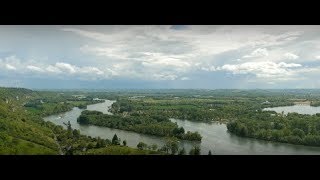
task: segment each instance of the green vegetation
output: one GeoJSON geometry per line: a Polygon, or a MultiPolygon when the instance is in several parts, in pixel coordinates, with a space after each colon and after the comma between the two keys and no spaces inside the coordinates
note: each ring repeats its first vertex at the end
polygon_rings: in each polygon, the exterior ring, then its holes
{"type": "Polygon", "coordinates": [[[195,146],[190,150],[189,155],[200,155],[201,150],[200,146],[197,145],[195,146]]]}
{"type": "Polygon", "coordinates": [[[310,106],[319,107],[320,105],[320,101],[311,101],[310,106]]]}
{"type": "Polygon", "coordinates": [[[279,115],[273,116],[274,112],[268,111],[270,112],[258,112],[228,123],[227,127],[229,131],[243,137],[248,137],[266,140],[270,141],[274,141],[295,144],[299,144],[311,146],[320,146],[320,114],[314,115],[305,115],[294,113],[290,113],[287,115],[279,115]]]}
{"type": "Polygon", "coordinates": [[[28,154],[67,155],[79,154],[94,153],[98,148],[97,152],[101,152],[104,154],[159,154],[159,152],[139,151],[135,149],[127,147],[123,147],[118,145],[113,145],[109,139],[93,138],[89,136],[81,135],[80,131],[72,128],[70,123],[66,124],[66,129],[61,126],[58,126],[50,122],[43,121],[42,117],[48,115],[67,111],[76,106],[78,106],[101,102],[101,100],[95,100],[94,102],[92,98],[85,99],[81,97],[81,100],[71,95],[74,93],[41,92],[37,92],[21,88],[0,88],[0,154],[19,154],[23,155],[28,154]]]}
{"type": "Polygon", "coordinates": [[[112,139],[112,144],[115,145],[120,145],[120,141],[121,141],[117,136],[116,134],[115,134],[112,139]]]}
{"type": "Polygon", "coordinates": [[[150,116],[137,114],[133,114],[130,116],[117,115],[113,115],[103,114],[102,112],[86,110],[82,112],[77,121],[82,124],[90,124],[125,130],[132,131],[140,133],[153,135],[160,136],[172,136],[176,137],[180,139],[195,141],[201,141],[201,135],[197,132],[189,132],[185,133],[185,130],[181,127],[179,128],[177,124],[170,121],[169,119],[159,115],[152,115],[150,116]]]}
{"type": "Polygon", "coordinates": [[[114,155],[156,155],[163,154],[156,151],[144,150],[136,149],[125,146],[113,146],[113,145],[105,148],[93,149],[87,150],[89,151],[78,153],[81,155],[107,155],[105,154],[114,155]]]}
{"type": "Polygon", "coordinates": [[[262,109],[268,107],[284,106],[293,105],[294,102],[289,100],[288,98],[278,97],[240,97],[229,96],[227,97],[221,97],[205,96],[203,97],[149,97],[141,98],[119,97],[116,102],[112,104],[111,112],[115,114],[121,114],[125,116],[133,115],[134,116],[140,115],[145,116],[161,115],[161,119],[168,118],[175,118],[183,120],[197,121],[201,122],[224,121],[230,118],[236,117],[247,111],[254,111],[258,109],[262,109]]]}
{"type": "Polygon", "coordinates": [[[186,155],[186,153],[185,148],[182,148],[178,153],[178,155],[186,155]]]}
{"type": "Polygon", "coordinates": [[[67,98],[62,100],[61,102],[57,102],[56,100],[51,101],[51,100],[43,98],[45,100],[39,99],[37,99],[31,100],[24,104],[24,106],[27,110],[39,115],[43,117],[49,115],[56,114],[69,111],[74,107],[78,107],[81,109],[86,109],[87,105],[103,102],[102,100],[94,101],[91,99],[87,101],[81,100],[77,100],[71,101],[67,98]]]}
{"type": "Polygon", "coordinates": [[[148,145],[142,142],[139,142],[137,146],[138,149],[143,150],[147,148],[148,146],[148,145]]]}
{"type": "Polygon", "coordinates": [[[188,153],[184,148],[179,149],[178,140],[184,140],[201,141],[201,135],[196,132],[185,132],[184,128],[180,127],[175,123],[171,122],[170,118],[211,123],[212,121],[228,122],[227,127],[230,132],[240,136],[287,143],[314,146],[320,146],[320,115],[301,115],[293,112],[286,115],[268,111],[262,111],[262,108],[292,105],[297,102],[310,102],[311,106],[320,106],[320,90],[194,90],[117,90],[100,92],[88,91],[36,91],[20,88],[0,88],[0,154],[63,154],[67,155],[80,154],[182,154],[200,154],[200,146],[195,146],[188,153]],[[148,145],[142,142],[137,145],[137,149],[127,147],[127,140],[121,140],[116,134],[111,140],[82,135],[79,130],[73,129],[69,123],[66,127],[58,126],[52,123],[43,121],[44,116],[68,111],[75,107],[85,108],[90,104],[98,103],[104,101],[95,98],[117,100],[112,106],[111,111],[114,115],[108,115],[95,111],[83,111],[78,121],[85,124],[92,124],[159,136],[166,137],[166,144],[161,148],[154,144],[148,145]]]}

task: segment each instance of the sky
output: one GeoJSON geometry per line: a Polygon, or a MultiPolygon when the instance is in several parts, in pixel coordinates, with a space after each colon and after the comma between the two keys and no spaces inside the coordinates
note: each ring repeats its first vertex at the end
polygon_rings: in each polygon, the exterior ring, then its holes
{"type": "Polygon", "coordinates": [[[61,26],[55,25],[37,26],[33,25],[15,26],[2,25],[0,29],[0,86],[21,87],[39,89],[69,89],[75,88],[98,89],[121,88],[148,88],[155,89],[160,88],[169,89],[173,88],[182,89],[186,88],[217,89],[226,88],[247,89],[258,88],[262,89],[305,88],[320,88],[320,26],[286,26],[272,25],[266,26],[214,25],[196,26],[188,25],[133,25],[61,26]]]}

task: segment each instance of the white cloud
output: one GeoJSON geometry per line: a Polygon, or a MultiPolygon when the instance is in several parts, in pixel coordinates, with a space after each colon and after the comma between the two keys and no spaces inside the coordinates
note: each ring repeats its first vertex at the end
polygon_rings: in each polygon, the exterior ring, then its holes
{"type": "Polygon", "coordinates": [[[102,75],[105,73],[99,69],[95,67],[82,67],[84,68],[80,68],[79,72],[81,73],[92,74],[102,75]]]}
{"type": "MultiPolygon", "coordinates": [[[[20,59],[15,56],[3,58],[0,62],[0,70],[13,70],[4,72],[12,74],[40,75],[32,72],[45,72],[41,76],[78,78],[99,79],[117,77],[121,79],[129,78],[136,80],[176,80],[199,79],[192,76],[203,76],[207,73],[213,74],[217,71],[223,71],[230,77],[234,76],[229,74],[241,74],[252,82],[273,82],[279,80],[293,80],[303,73],[315,75],[319,72],[318,68],[304,66],[312,60],[320,59],[317,53],[320,49],[320,38],[317,37],[320,27],[290,26],[191,26],[177,31],[167,26],[82,26],[74,27],[68,26],[61,29],[66,38],[77,40],[69,43],[61,43],[61,49],[66,49],[67,54],[59,55],[38,48],[41,53],[48,52],[48,58],[37,58],[37,47],[28,58],[20,59]],[[79,53],[75,51],[78,47],[79,53]],[[67,61],[62,58],[67,57],[67,61]]],[[[55,37],[61,36],[60,31],[55,37]]]]}
{"type": "Polygon", "coordinates": [[[16,67],[13,66],[9,64],[6,64],[6,68],[9,70],[16,70],[16,67]]]}
{"type": "Polygon", "coordinates": [[[87,45],[80,47],[80,51],[81,51],[85,53],[93,54],[97,56],[104,56],[112,58],[120,59],[128,59],[129,54],[125,52],[121,52],[121,46],[114,45],[111,47],[91,47],[87,45]]]}
{"type": "Polygon", "coordinates": [[[35,72],[44,72],[44,70],[39,67],[31,65],[28,65],[27,68],[28,69],[35,72]]]}
{"type": "Polygon", "coordinates": [[[174,80],[178,78],[178,76],[173,74],[154,74],[153,77],[155,80],[174,80]]]}
{"type": "Polygon", "coordinates": [[[216,71],[216,68],[214,66],[210,66],[208,67],[202,67],[199,69],[206,71],[216,71]]]}
{"type": "Polygon", "coordinates": [[[233,73],[234,74],[252,74],[259,78],[270,78],[274,80],[287,80],[291,78],[289,77],[295,76],[298,71],[291,69],[303,66],[300,64],[290,63],[280,62],[282,63],[277,63],[269,61],[267,62],[248,62],[240,64],[226,64],[222,66],[217,68],[217,70],[224,71],[228,71],[233,73]]]}
{"type": "Polygon", "coordinates": [[[288,63],[280,62],[278,65],[281,67],[288,68],[299,67],[303,66],[300,64],[292,63],[288,63]]]}
{"type": "Polygon", "coordinates": [[[75,73],[76,71],[76,67],[70,64],[66,63],[59,62],[54,65],[62,71],[70,73],[75,73]]]}
{"type": "Polygon", "coordinates": [[[300,57],[292,53],[287,53],[283,55],[285,56],[285,58],[292,60],[298,59],[300,57]]]}
{"type": "Polygon", "coordinates": [[[259,57],[268,56],[269,54],[267,49],[265,48],[259,48],[255,50],[251,53],[251,54],[243,56],[243,58],[250,58],[259,57]]]}
{"type": "Polygon", "coordinates": [[[187,68],[191,66],[191,64],[185,60],[183,60],[183,56],[181,59],[181,56],[168,55],[164,55],[160,53],[151,53],[147,54],[147,57],[143,58],[143,60],[142,65],[146,66],[163,67],[170,67],[168,66],[179,68],[187,68]]]}
{"type": "Polygon", "coordinates": [[[183,77],[180,79],[184,81],[185,80],[190,80],[190,78],[188,77],[183,77]]]}
{"type": "Polygon", "coordinates": [[[100,41],[105,39],[109,37],[108,36],[104,34],[96,32],[92,32],[79,29],[73,28],[62,28],[61,30],[63,31],[77,33],[75,34],[81,35],[86,37],[91,38],[98,40],[100,40],[100,41]]]}
{"type": "MultiPolygon", "coordinates": [[[[177,31],[170,28],[170,26],[111,26],[104,31],[94,31],[88,27],[78,28],[63,28],[62,31],[71,32],[83,37],[94,40],[80,47],[81,52],[95,56],[99,64],[105,63],[113,73],[111,74],[124,75],[138,78],[150,75],[150,73],[159,74],[164,71],[169,71],[173,73],[189,72],[200,67],[196,65],[201,61],[209,66],[201,68],[202,70],[209,71],[215,71],[214,64],[216,60],[215,56],[229,51],[238,50],[242,48],[250,48],[255,50],[250,54],[243,57],[246,58],[264,58],[269,56],[269,47],[283,45],[296,39],[302,35],[302,31],[295,31],[294,28],[286,27],[282,27],[283,30],[277,34],[265,32],[264,27],[256,26],[190,26],[182,30],[177,31]],[[113,67],[120,61],[127,65],[126,70],[120,72],[113,67]]],[[[274,55],[267,61],[273,61],[273,58],[279,55],[274,55]]]]}
{"type": "Polygon", "coordinates": [[[59,68],[55,66],[49,65],[46,69],[46,71],[53,73],[61,73],[62,72],[59,68]]]}

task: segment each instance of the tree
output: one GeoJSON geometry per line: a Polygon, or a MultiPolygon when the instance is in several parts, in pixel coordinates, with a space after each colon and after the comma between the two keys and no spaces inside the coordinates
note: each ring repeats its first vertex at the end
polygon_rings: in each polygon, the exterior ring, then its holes
{"type": "Polygon", "coordinates": [[[178,155],[185,155],[186,153],[185,148],[182,148],[178,153],[178,155]]]}
{"type": "Polygon", "coordinates": [[[173,130],[173,134],[176,135],[181,135],[185,133],[185,131],[183,127],[179,127],[181,128],[174,128],[173,130]]]}
{"type": "Polygon", "coordinates": [[[73,155],[73,147],[70,145],[69,147],[68,145],[65,149],[66,152],[65,155],[73,155]]]}
{"type": "Polygon", "coordinates": [[[305,136],[305,132],[303,130],[296,128],[292,131],[293,135],[298,136],[301,138],[303,138],[305,136]]]}
{"type": "Polygon", "coordinates": [[[106,147],[106,141],[102,139],[99,137],[98,137],[96,145],[96,148],[99,148],[106,147]]]}
{"type": "Polygon", "coordinates": [[[178,139],[174,137],[168,137],[170,138],[166,138],[166,144],[163,146],[167,147],[164,149],[170,150],[172,155],[176,154],[178,150],[179,146],[178,145],[178,139]]]}
{"type": "Polygon", "coordinates": [[[209,150],[208,155],[212,155],[211,150],[209,150]]]}
{"type": "Polygon", "coordinates": [[[143,150],[147,148],[147,144],[143,143],[144,142],[139,142],[137,146],[138,149],[143,150]]]}
{"type": "Polygon", "coordinates": [[[67,126],[67,130],[69,131],[73,130],[72,129],[70,121],[68,121],[67,126]]]}
{"type": "Polygon", "coordinates": [[[116,134],[115,134],[112,139],[112,144],[115,145],[120,145],[119,139],[118,138],[116,134]]]}
{"type": "Polygon", "coordinates": [[[190,150],[189,154],[192,155],[200,155],[201,150],[200,146],[196,145],[197,146],[192,146],[194,147],[190,150]]]}
{"type": "Polygon", "coordinates": [[[68,138],[72,138],[73,134],[71,124],[69,120],[67,124],[66,123],[67,127],[67,136],[68,138]]]}
{"type": "Polygon", "coordinates": [[[112,144],[110,140],[109,139],[105,139],[106,146],[107,145],[108,145],[112,144]]]}
{"type": "Polygon", "coordinates": [[[91,142],[87,145],[87,149],[91,149],[94,148],[94,144],[91,142]]]}
{"type": "Polygon", "coordinates": [[[126,146],[127,145],[127,141],[125,139],[123,142],[123,146],[126,146]]]}
{"type": "Polygon", "coordinates": [[[74,137],[79,138],[80,136],[80,131],[76,129],[74,129],[73,132],[72,132],[74,137]]]}
{"type": "Polygon", "coordinates": [[[157,150],[158,147],[157,144],[152,144],[150,148],[154,151],[157,150]]]}

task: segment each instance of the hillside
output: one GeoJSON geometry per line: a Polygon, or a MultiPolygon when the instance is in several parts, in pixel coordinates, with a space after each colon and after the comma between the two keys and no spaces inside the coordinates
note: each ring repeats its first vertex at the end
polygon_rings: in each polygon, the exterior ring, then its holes
{"type": "Polygon", "coordinates": [[[54,140],[54,136],[51,129],[46,126],[39,117],[27,115],[22,106],[23,103],[28,99],[36,96],[38,94],[30,90],[17,88],[0,88],[0,150],[0,154],[58,154],[58,146],[54,140]]]}
{"type": "Polygon", "coordinates": [[[89,98],[80,101],[72,96],[72,93],[67,95],[63,93],[49,92],[39,92],[21,88],[0,88],[0,154],[9,155],[39,155],[43,154],[48,155],[62,155],[85,154],[102,154],[106,155],[121,154],[159,154],[159,152],[155,152],[145,151],[125,146],[120,146],[120,144],[114,144],[108,139],[103,139],[82,135],[79,130],[72,129],[71,124],[67,125],[67,129],[49,122],[45,122],[42,118],[47,115],[63,112],[70,110],[75,106],[84,107],[89,104],[101,102],[99,101],[93,101],[89,98]]]}

